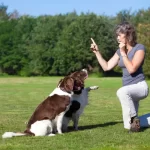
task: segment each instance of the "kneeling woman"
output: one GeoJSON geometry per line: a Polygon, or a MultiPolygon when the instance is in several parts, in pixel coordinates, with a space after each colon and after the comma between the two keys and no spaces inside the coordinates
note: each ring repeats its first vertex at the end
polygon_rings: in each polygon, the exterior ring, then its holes
{"type": "Polygon", "coordinates": [[[91,50],[95,53],[99,63],[105,72],[106,71],[113,69],[116,65],[118,65],[122,68],[123,74],[122,80],[123,82],[123,86],[117,91],[117,95],[120,101],[122,107],[122,111],[124,126],[124,128],[133,131],[139,131],[140,129],[140,122],[139,118],[137,118],[138,113],[139,101],[147,97],[149,92],[147,83],[146,83],[144,74],[142,70],[143,62],[144,64],[145,54],[145,49],[144,45],[136,43],[136,34],[135,30],[133,26],[127,22],[123,22],[125,23],[119,24],[116,28],[116,33],[117,39],[119,46],[119,48],[114,55],[108,62],[104,60],[96,44],[92,38],[91,50]]]}

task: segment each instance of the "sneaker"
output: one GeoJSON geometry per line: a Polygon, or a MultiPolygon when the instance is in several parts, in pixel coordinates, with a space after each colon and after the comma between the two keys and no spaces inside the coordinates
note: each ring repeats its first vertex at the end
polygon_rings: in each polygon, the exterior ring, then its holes
{"type": "Polygon", "coordinates": [[[134,118],[133,119],[131,123],[131,126],[130,131],[133,132],[140,132],[140,119],[136,117],[134,118]]]}

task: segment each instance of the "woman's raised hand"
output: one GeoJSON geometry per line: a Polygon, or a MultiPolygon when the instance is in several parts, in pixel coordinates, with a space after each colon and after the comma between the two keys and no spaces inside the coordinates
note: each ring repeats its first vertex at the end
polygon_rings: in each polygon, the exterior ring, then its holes
{"type": "Polygon", "coordinates": [[[92,39],[94,38],[91,38],[92,44],[91,42],[91,47],[90,47],[93,52],[95,53],[100,50],[98,48],[98,47],[94,40],[92,39]]]}

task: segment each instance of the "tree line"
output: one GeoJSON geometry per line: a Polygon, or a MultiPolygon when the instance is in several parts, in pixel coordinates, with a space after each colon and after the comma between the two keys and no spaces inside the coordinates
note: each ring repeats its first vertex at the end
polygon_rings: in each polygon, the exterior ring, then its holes
{"type": "Polygon", "coordinates": [[[117,13],[115,17],[108,16],[102,15],[97,15],[93,13],[81,13],[79,16],[75,11],[70,13],[65,14],[61,14],[53,16],[49,15],[43,15],[36,17],[28,15],[19,16],[19,12],[15,11],[7,14],[7,6],[1,4],[0,7],[0,75],[5,75],[34,76],[41,75],[39,76],[56,75],[66,75],[74,71],[84,68],[88,68],[89,72],[95,74],[103,76],[117,75],[120,74],[120,70],[117,66],[113,71],[105,73],[103,72],[90,48],[91,41],[90,40],[91,37],[96,41],[103,56],[107,61],[114,54],[118,47],[115,36],[114,31],[115,25],[124,21],[128,21],[135,25],[137,32],[138,42],[144,44],[146,48],[146,58],[144,66],[144,70],[148,78],[150,75],[150,7],[146,10],[142,9],[136,12],[132,13],[128,10],[123,10],[117,13]]]}

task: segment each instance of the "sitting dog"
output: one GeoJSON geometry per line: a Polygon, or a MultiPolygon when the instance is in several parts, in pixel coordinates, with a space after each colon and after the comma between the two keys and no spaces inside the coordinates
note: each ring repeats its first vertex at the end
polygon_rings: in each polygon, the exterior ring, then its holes
{"type": "Polygon", "coordinates": [[[79,119],[85,108],[88,103],[88,94],[90,90],[93,90],[98,89],[98,86],[93,86],[84,88],[84,81],[88,76],[88,74],[86,70],[82,70],[82,72],[84,72],[81,76],[81,73],[79,71],[75,72],[69,76],[73,77],[71,78],[79,78],[83,81],[82,88],[74,90],[74,94],[71,97],[71,104],[69,110],[67,111],[66,112],[63,118],[63,123],[62,128],[63,132],[67,132],[68,126],[70,121],[72,120],[73,122],[73,126],[75,130],[78,130],[78,125],[79,119]]]}
{"type": "Polygon", "coordinates": [[[70,106],[72,91],[73,93],[73,89],[79,89],[81,88],[77,86],[79,85],[75,85],[75,81],[76,83],[78,79],[76,77],[76,82],[75,79],[69,76],[66,76],[65,78],[60,81],[58,87],[54,89],[54,91],[42,102],[38,106],[33,113],[27,124],[27,129],[23,132],[22,133],[20,132],[14,133],[16,132],[6,132],[1,136],[4,138],[10,138],[14,136],[24,136],[28,135],[37,136],[43,136],[47,135],[49,136],[53,136],[54,134],[52,133],[54,129],[54,125],[53,125],[54,123],[56,127],[59,134],[63,133],[62,132],[62,120],[65,113],[69,107],[70,106]]]}

